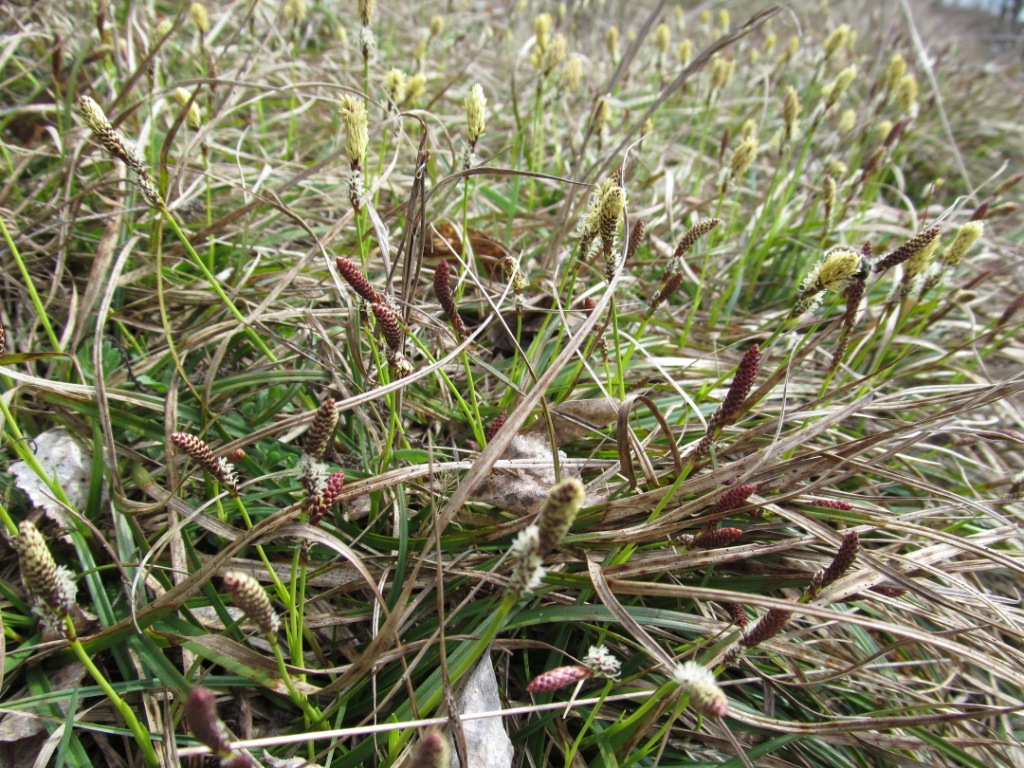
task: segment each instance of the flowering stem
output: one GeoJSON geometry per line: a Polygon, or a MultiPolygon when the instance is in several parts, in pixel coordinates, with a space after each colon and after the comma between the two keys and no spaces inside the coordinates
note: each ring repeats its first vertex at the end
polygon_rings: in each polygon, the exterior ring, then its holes
{"type": "Polygon", "coordinates": [[[0,232],[12,256],[16,263],[39,320],[45,331],[52,347],[56,351],[61,351],[61,346],[58,338],[50,322],[44,306],[13,238],[10,233],[2,217],[0,217],[0,232]]]}
{"type": "Polygon", "coordinates": [[[144,762],[150,768],[159,768],[162,764],[153,746],[151,734],[140,723],[129,705],[120,697],[95,664],[79,640],[72,619],[67,614],[64,618],[64,635],[76,656],[124,719],[141,750],[144,762]]]}
{"type": "Polygon", "coordinates": [[[307,726],[318,726],[322,728],[327,725],[323,714],[309,703],[308,699],[296,689],[291,675],[286,666],[280,644],[275,636],[267,634],[267,638],[271,644],[280,675],[289,693],[289,697],[303,712],[307,726]]]}

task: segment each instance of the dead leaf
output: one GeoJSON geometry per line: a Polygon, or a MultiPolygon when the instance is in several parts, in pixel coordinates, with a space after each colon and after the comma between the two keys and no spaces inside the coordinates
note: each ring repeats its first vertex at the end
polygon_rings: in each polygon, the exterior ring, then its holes
{"type": "MultiPolygon", "coordinates": [[[[85,447],[64,428],[55,428],[42,433],[32,440],[35,456],[45,471],[61,485],[71,505],[78,510],[84,510],[88,496],[92,457],[85,447]]],[[[25,462],[16,461],[7,470],[14,476],[16,485],[26,494],[34,506],[43,510],[46,515],[63,527],[71,527],[64,506],[56,500],[44,481],[25,462]]]]}

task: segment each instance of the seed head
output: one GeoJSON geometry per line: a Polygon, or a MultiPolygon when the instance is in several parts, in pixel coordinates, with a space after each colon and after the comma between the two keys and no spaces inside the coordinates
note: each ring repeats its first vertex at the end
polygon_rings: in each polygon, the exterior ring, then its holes
{"type": "Polygon", "coordinates": [[[717,56],[712,59],[710,76],[712,92],[718,92],[730,83],[735,73],[735,62],[723,56],[717,56]]]}
{"type": "Polygon", "coordinates": [[[370,306],[377,319],[381,334],[384,338],[389,350],[393,353],[400,353],[402,349],[402,329],[396,314],[386,303],[374,303],[370,306]]]}
{"type": "Polygon", "coordinates": [[[339,415],[334,398],[327,397],[317,409],[312,423],[305,437],[305,453],[314,458],[319,459],[323,457],[333,437],[334,432],[339,420],[339,415]]]}
{"type": "Polygon", "coordinates": [[[434,284],[434,292],[448,320],[452,325],[458,339],[462,340],[466,334],[465,325],[457,310],[450,279],[450,267],[448,261],[442,258],[435,269],[434,284]]]}
{"type": "Polygon", "coordinates": [[[278,631],[280,623],[279,619],[272,607],[266,592],[256,579],[246,573],[235,571],[229,571],[222,576],[222,583],[234,602],[259,629],[264,635],[274,635],[278,631]]]}
{"type": "Polygon", "coordinates": [[[192,129],[197,130],[201,127],[201,114],[197,103],[192,98],[192,94],[187,90],[178,86],[174,92],[175,99],[180,107],[184,109],[189,104],[185,119],[186,124],[192,129]]]}
{"type": "Polygon", "coordinates": [[[538,529],[537,554],[542,557],[552,550],[569,530],[586,495],[582,483],[578,480],[573,478],[564,481],[551,489],[535,523],[538,529]]]}
{"type": "Polygon", "coordinates": [[[464,108],[467,120],[467,129],[470,146],[474,148],[480,137],[484,134],[486,122],[486,106],[487,102],[480,84],[474,84],[464,101],[464,108]]]}
{"type": "Polygon", "coordinates": [[[722,718],[728,714],[728,700],[716,681],[713,673],[705,667],[693,661],[689,661],[676,666],[672,674],[673,681],[690,697],[690,702],[693,707],[704,715],[722,718]]]}
{"type": "Polygon", "coordinates": [[[941,260],[944,265],[949,268],[955,268],[962,262],[966,254],[982,235],[984,231],[984,224],[980,221],[972,221],[961,226],[958,230],[953,241],[942,255],[941,260]]]}
{"type": "Polygon", "coordinates": [[[582,665],[569,665],[555,668],[539,675],[532,680],[527,687],[527,691],[531,693],[547,692],[559,689],[587,679],[593,676],[593,672],[589,667],[582,665]]]}
{"type": "Polygon", "coordinates": [[[836,555],[830,565],[816,574],[813,578],[812,584],[815,590],[821,589],[831,584],[843,576],[853,564],[859,550],[859,534],[855,531],[850,531],[844,537],[836,555]]]}
{"type": "Polygon", "coordinates": [[[351,94],[344,94],[338,100],[338,109],[342,119],[346,137],[345,151],[353,169],[362,168],[369,142],[367,110],[365,100],[351,94]]]}
{"type": "Polygon", "coordinates": [[[14,542],[18,557],[23,585],[31,598],[32,610],[43,619],[50,629],[58,633],[62,632],[62,622],[74,604],[77,590],[73,575],[68,569],[57,565],[43,537],[31,521],[25,520],[18,525],[19,535],[14,542]]]}
{"type": "Polygon", "coordinates": [[[445,25],[444,17],[439,15],[435,15],[431,17],[429,24],[429,33],[431,37],[439,37],[443,34],[445,25]]]}
{"type": "Polygon", "coordinates": [[[722,222],[717,218],[707,218],[699,221],[688,229],[674,251],[671,263],[675,263],[683,257],[701,237],[710,232],[722,222]]]}
{"type": "Polygon", "coordinates": [[[87,95],[83,94],[79,101],[81,112],[86,123],[97,139],[109,153],[121,161],[133,171],[139,185],[147,199],[154,208],[161,208],[163,204],[162,197],[151,179],[144,159],[136,145],[114,129],[100,106],[87,95]]]}
{"type": "Polygon", "coordinates": [[[678,290],[683,280],[685,274],[681,271],[666,274],[660,289],[655,295],[651,301],[651,305],[648,314],[652,314],[657,308],[671,297],[678,290]]]}
{"type": "Polygon", "coordinates": [[[195,27],[199,30],[200,34],[205,35],[209,30],[209,18],[207,8],[203,3],[197,2],[193,2],[190,7],[189,15],[191,21],[195,27]]]}
{"type": "Polygon", "coordinates": [[[223,457],[218,458],[203,440],[189,433],[176,432],[171,434],[171,440],[179,449],[189,455],[192,459],[229,490],[234,497],[238,495],[238,480],[233,466],[223,457]]]}
{"type": "Polygon", "coordinates": [[[435,729],[429,729],[422,734],[412,754],[409,764],[409,768],[448,768],[450,764],[450,749],[448,740],[442,731],[435,729]]]}
{"type": "Polygon", "coordinates": [[[883,257],[875,264],[873,271],[877,274],[900,264],[909,259],[929,245],[938,237],[940,229],[936,226],[923,231],[912,237],[899,247],[883,257]]]}
{"type": "Polygon", "coordinates": [[[728,546],[743,534],[743,530],[735,527],[729,527],[712,530],[699,535],[686,542],[686,547],[694,549],[715,549],[728,546]]]}
{"type": "Polygon", "coordinates": [[[771,608],[740,638],[739,644],[746,648],[753,648],[774,637],[781,631],[792,616],[792,612],[776,608],[771,608]]]}
{"type": "Polygon", "coordinates": [[[722,604],[729,614],[732,622],[742,629],[746,627],[749,623],[749,619],[743,606],[737,603],[731,602],[722,604]]]}
{"type": "Polygon", "coordinates": [[[184,704],[184,710],[185,718],[192,733],[196,738],[207,746],[217,755],[223,758],[232,754],[230,746],[230,736],[226,727],[217,714],[216,696],[210,691],[197,685],[190,692],[184,704]]]}
{"type": "Polygon", "coordinates": [[[369,303],[373,304],[381,301],[381,297],[354,263],[345,257],[338,256],[335,261],[339,273],[356,293],[369,303]]]}
{"type": "Polygon", "coordinates": [[[746,484],[742,485],[737,485],[731,488],[724,494],[720,497],[712,511],[712,514],[717,515],[723,514],[744,504],[749,496],[750,496],[758,489],[756,484],[746,484]]]}

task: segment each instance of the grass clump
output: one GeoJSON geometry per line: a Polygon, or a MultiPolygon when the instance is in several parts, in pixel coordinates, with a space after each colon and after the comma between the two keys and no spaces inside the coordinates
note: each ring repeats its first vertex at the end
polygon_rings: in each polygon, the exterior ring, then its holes
{"type": "Polygon", "coordinates": [[[9,541],[3,583],[4,711],[34,718],[27,740],[65,765],[171,765],[210,751],[225,766],[297,757],[326,766],[445,765],[467,742],[449,703],[478,663],[497,667],[505,725],[524,764],[637,766],[722,764],[1010,766],[1020,751],[1021,629],[1022,400],[1018,182],[1018,83],[900,22],[872,16],[829,24],[809,5],[789,15],[644,11],[621,17],[607,2],[553,8],[302,3],[174,6],[107,3],[88,20],[62,8],[20,7],[6,48],[0,213],[5,252],[0,413],[7,463],[24,462],[47,501],[8,478],[0,510],[9,541]],[[80,477],[68,475],[32,444],[59,426],[93,457],[80,477]]]}

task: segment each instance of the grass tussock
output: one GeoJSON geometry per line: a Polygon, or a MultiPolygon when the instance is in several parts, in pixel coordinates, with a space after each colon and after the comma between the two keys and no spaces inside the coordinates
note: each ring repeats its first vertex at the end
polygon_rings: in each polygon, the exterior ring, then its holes
{"type": "Polygon", "coordinates": [[[0,196],[3,245],[0,421],[7,468],[20,460],[42,488],[31,499],[5,474],[0,515],[8,543],[0,570],[4,720],[32,723],[1,748],[9,761],[48,749],[60,765],[176,765],[212,750],[224,767],[298,756],[324,766],[444,765],[466,742],[448,702],[479,661],[494,664],[518,765],[1012,766],[1020,758],[1024,619],[1019,599],[1024,476],[1022,333],[1020,87],[1012,72],[961,56],[951,42],[918,35],[917,21],[878,10],[688,11],[666,5],[619,14],[620,4],[336,4],[212,3],[23,4],[6,10],[0,196]],[[78,480],[60,473],[35,445],[57,426],[93,459],[78,480]]]}

